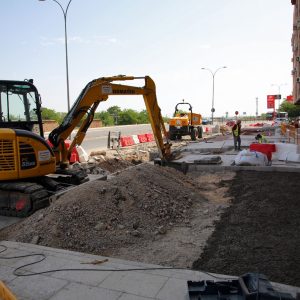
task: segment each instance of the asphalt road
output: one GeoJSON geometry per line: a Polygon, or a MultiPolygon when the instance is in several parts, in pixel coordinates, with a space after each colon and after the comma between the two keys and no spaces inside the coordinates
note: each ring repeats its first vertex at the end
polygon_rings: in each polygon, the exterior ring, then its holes
{"type": "Polygon", "coordinates": [[[105,149],[107,148],[107,144],[109,131],[114,132],[121,132],[121,136],[140,134],[152,133],[152,129],[150,124],[145,124],[143,125],[128,125],[108,127],[97,128],[89,129],[85,138],[82,144],[82,146],[87,153],[89,153],[92,151],[101,149],[105,149]]]}

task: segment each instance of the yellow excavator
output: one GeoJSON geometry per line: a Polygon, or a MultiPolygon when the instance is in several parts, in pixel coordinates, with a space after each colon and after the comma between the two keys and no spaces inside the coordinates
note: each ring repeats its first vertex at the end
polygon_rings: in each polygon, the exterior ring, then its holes
{"type": "Polygon", "coordinates": [[[69,160],[74,147],[81,144],[92,121],[96,110],[100,102],[105,101],[111,96],[127,95],[125,96],[142,95],[145,103],[154,135],[162,161],[168,161],[171,157],[171,145],[167,138],[167,133],[157,100],[155,83],[149,76],[137,77],[120,75],[111,77],[102,77],[89,82],[80,94],[60,125],[49,134],[49,144],[44,137],[41,113],[41,101],[40,96],[32,80],[22,81],[16,81],[0,80],[0,215],[27,216],[38,209],[47,206],[51,195],[69,185],[78,185],[87,180],[86,174],[82,171],[73,169],[69,164],[69,160]],[[141,87],[121,84],[116,82],[138,80],[144,80],[145,85],[141,87]],[[81,121],[81,124],[69,147],[67,147],[65,141],[81,121]]]}

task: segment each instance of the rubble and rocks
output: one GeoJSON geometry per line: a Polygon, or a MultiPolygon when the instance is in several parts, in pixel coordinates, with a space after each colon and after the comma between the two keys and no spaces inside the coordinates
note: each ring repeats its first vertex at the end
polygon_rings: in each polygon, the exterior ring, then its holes
{"type": "Polygon", "coordinates": [[[201,195],[199,184],[191,178],[171,168],[155,166],[151,164],[142,164],[137,167],[124,170],[118,175],[107,181],[94,181],[70,191],[64,195],[48,208],[39,211],[35,214],[21,222],[2,231],[0,235],[2,239],[13,239],[23,242],[33,242],[42,245],[105,255],[109,255],[119,248],[134,245],[138,247],[139,242],[150,241],[156,239],[157,235],[162,236],[175,226],[183,224],[188,220],[196,203],[207,203],[206,198],[201,195]]]}

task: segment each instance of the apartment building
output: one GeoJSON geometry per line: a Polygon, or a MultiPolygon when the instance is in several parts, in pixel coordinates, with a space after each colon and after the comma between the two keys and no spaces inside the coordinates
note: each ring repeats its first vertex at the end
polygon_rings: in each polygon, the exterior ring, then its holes
{"type": "Polygon", "coordinates": [[[293,30],[291,42],[292,49],[293,55],[292,60],[293,66],[291,74],[292,74],[293,80],[293,95],[294,103],[299,104],[300,104],[300,0],[291,0],[291,4],[294,6],[293,23],[293,30]]]}

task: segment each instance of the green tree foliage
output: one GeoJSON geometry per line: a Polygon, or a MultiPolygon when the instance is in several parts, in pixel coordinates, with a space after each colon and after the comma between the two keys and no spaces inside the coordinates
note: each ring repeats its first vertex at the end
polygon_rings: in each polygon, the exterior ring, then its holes
{"type": "Polygon", "coordinates": [[[43,120],[54,120],[58,122],[59,123],[61,123],[62,120],[65,115],[65,113],[57,112],[53,109],[45,108],[43,106],[41,114],[43,120]]]}
{"type": "Polygon", "coordinates": [[[122,111],[120,107],[118,106],[112,106],[108,108],[107,111],[108,113],[114,116],[120,114],[122,111]]]}
{"type": "MultiPolygon", "coordinates": [[[[150,123],[148,113],[145,109],[140,112],[132,109],[126,109],[122,110],[119,106],[112,106],[105,111],[97,112],[95,114],[94,119],[101,119],[103,126],[123,125],[138,124],[146,124],[150,123]]],[[[57,112],[53,109],[43,108],[42,111],[42,120],[54,120],[61,123],[66,114],[62,112],[57,112]]],[[[169,119],[166,117],[162,118],[166,121],[169,119]]],[[[81,121],[80,123],[77,125],[80,125],[81,121]]]]}
{"type": "Polygon", "coordinates": [[[283,101],[280,106],[279,111],[286,112],[287,112],[289,117],[292,118],[294,118],[300,116],[300,105],[296,105],[287,101],[283,101]]]}
{"type": "Polygon", "coordinates": [[[114,125],[114,117],[107,111],[101,111],[103,112],[99,112],[95,113],[94,119],[100,119],[102,122],[103,126],[110,126],[114,125]]]}
{"type": "Polygon", "coordinates": [[[141,110],[143,111],[139,112],[138,117],[138,124],[147,124],[151,121],[149,121],[149,117],[147,111],[145,110],[141,110]]]}
{"type": "Polygon", "coordinates": [[[118,124],[122,125],[133,124],[138,124],[138,119],[139,113],[136,111],[132,109],[125,109],[119,114],[118,123],[118,124]]]}

